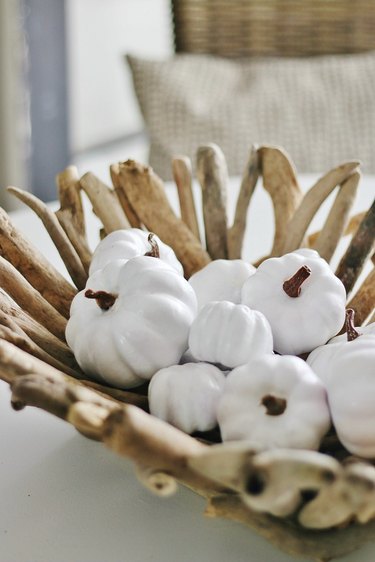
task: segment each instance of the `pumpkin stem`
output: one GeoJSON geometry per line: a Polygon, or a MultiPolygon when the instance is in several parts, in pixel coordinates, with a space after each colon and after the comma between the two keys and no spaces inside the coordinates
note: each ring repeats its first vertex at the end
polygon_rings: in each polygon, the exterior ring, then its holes
{"type": "Polygon", "coordinates": [[[301,292],[301,287],[304,281],[311,275],[311,270],[308,266],[304,265],[292,276],[283,283],[283,289],[289,297],[295,298],[299,296],[301,292]]]}
{"type": "Polygon", "coordinates": [[[283,414],[287,406],[287,402],[285,399],[273,396],[274,395],[267,395],[262,398],[261,404],[266,407],[266,415],[277,416],[283,414]]]}
{"type": "Polygon", "coordinates": [[[354,310],[350,308],[346,310],[345,327],[347,335],[347,341],[349,342],[354,340],[359,337],[361,333],[357,331],[354,324],[354,320],[355,312],[354,310]]]}
{"type": "Polygon", "coordinates": [[[160,258],[160,252],[159,247],[155,239],[154,240],[155,234],[151,232],[148,236],[148,242],[149,242],[151,246],[151,250],[150,251],[145,253],[144,255],[147,256],[151,257],[160,258]]]}
{"type": "Polygon", "coordinates": [[[103,291],[94,291],[88,288],[85,292],[85,297],[91,299],[95,299],[99,307],[103,310],[108,310],[112,307],[116,300],[117,296],[107,292],[103,291]]]}

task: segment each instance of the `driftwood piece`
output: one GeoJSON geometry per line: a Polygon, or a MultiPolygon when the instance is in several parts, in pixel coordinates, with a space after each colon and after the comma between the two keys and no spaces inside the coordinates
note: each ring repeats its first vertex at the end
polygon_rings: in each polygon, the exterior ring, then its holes
{"type": "MultiPolygon", "coordinates": [[[[343,236],[347,236],[353,234],[358,228],[360,223],[365,216],[366,212],[361,212],[351,217],[343,233],[343,236]]],[[[312,248],[316,243],[321,234],[321,230],[311,233],[308,237],[308,246],[312,248]]]]}
{"type": "Polygon", "coordinates": [[[26,313],[11,299],[7,293],[0,289],[0,310],[14,321],[31,339],[39,347],[59,361],[71,367],[75,368],[76,362],[72,353],[66,344],[50,332],[43,326],[26,313]]]}
{"type": "Polygon", "coordinates": [[[41,295],[18,271],[12,264],[0,256],[0,280],[1,288],[7,292],[20,307],[57,337],[65,342],[65,330],[67,322],[66,318],[59,313],[55,308],[44,299],[41,295]]]}
{"type": "Polygon", "coordinates": [[[246,226],[248,208],[257,183],[260,171],[259,166],[259,162],[258,147],[254,145],[251,149],[247,163],[242,177],[239,194],[237,200],[234,219],[232,226],[228,230],[227,234],[228,246],[228,255],[229,259],[240,259],[242,254],[242,249],[246,226]]]}
{"type": "Polygon", "coordinates": [[[357,521],[363,524],[373,520],[375,516],[375,467],[360,459],[357,459],[353,464],[350,471],[351,479],[355,480],[359,479],[361,483],[367,484],[367,491],[365,501],[356,508],[355,516],[357,521]]]}
{"type": "Polygon", "coordinates": [[[69,166],[56,175],[56,183],[58,190],[61,209],[57,213],[57,215],[66,210],[69,211],[70,217],[70,221],[73,223],[76,230],[81,236],[85,237],[86,231],[85,221],[82,200],[80,194],[79,176],[77,168],[74,166],[69,166]]]}
{"type": "Polygon", "coordinates": [[[210,517],[222,517],[236,521],[249,527],[268,540],[277,547],[293,556],[314,560],[327,561],[344,555],[355,550],[365,543],[375,538],[375,520],[363,525],[354,524],[344,529],[331,529],[320,532],[303,528],[291,522],[287,522],[264,513],[258,513],[250,509],[244,504],[239,496],[231,495],[220,495],[210,498],[205,514],[210,517]]]}
{"type": "MultiPolygon", "coordinates": [[[[324,529],[341,525],[349,522],[359,511],[363,518],[369,498],[375,487],[375,471],[374,467],[363,465],[360,463],[353,463],[348,465],[332,485],[322,493],[318,494],[316,498],[309,502],[300,512],[298,518],[300,522],[304,527],[314,529],[324,529]]],[[[369,500],[373,500],[372,496],[369,500]]]]}
{"type": "Polygon", "coordinates": [[[346,252],[340,262],[336,271],[336,275],[343,283],[346,289],[347,294],[350,294],[368,258],[374,253],[375,247],[375,199],[370,208],[361,222],[346,252]]]}
{"type": "Polygon", "coordinates": [[[79,290],[84,289],[87,279],[87,275],[80,259],[76,251],[54,213],[48,208],[46,204],[32,194],[23,190],[13,187],[8,187],[7,190],[32,209],[41,220],[51,238],[63,261],[74,283],[79,290]]]}
{"type": "Polygon", "coordinates": [[[93,207],[93,211],[98,217],[100,219],[107,234],[117,230],[129,228],[129,223],[123,211],[115,191],[106,185],[92,173],[89,172],[80,178],[80,185],[87,195],[93,207]]]}
{"type": "Polygon", "coordinates": [[[328,216],[317,240],[313,247],[320,255],[324,259],[329,263],[343,234],[349,222],[350,212],[355,200],[361,175],[357,170],[352,174],[341,184],[340,189],[332,206],[328,216]]]}
{"type": "Polygon", "coordinates": [[[86,386],[93,389],[112,397],[119,401],[139,407],[143,410],[148,412],[149,409],[147,396],[133,392],[106,386],[102,384],[89,380],[83,379],[85,380],[80,381],[86,386]]]}
{"type": "Polygon", "coordinates": [[[221,149],[216,144],[207,144],[209,145],[199,147],[197,153],[196,174],[202,189],[202,202],[206,244],[207,250],[212,259],[228,259],[227,232],[227,195],[228,173],[225,157],[221,149]]]}
{"type": "Polygon", "coordinates": [[[263,185],[265,189],[271,197],[274,209],[275,221],[275,230],[273,246],[271,252],[271,256],[279,256],[283,253],[283,249],[289,227],[289,223],[293,216],[302,199],[302,192],[299,186],[294,165],[287,154],[281,148],[270,146],[261,146],[258,150],[263,178],[263,185]]]}
{"type": "Polygon", "coordinates": [[[307,230],[314,216],[321,205],[334,189],[338,185],[343,183],[356,169],[360,163],[356,161],[343,164],[331,170],[316,182],[304,196],[300,204],[288,226],[288,230],[283,247],[282,253],[292,252],[300,247],[307,230]]]}
{"type": "Polygon", "coordinates": [[[164,242],[172,247],[184,268],[185,275],[189,277],[210,262],[210,258],[198,241],[181,219],[176,216],[172,209],[166,196],[162,180],[155,174],[151,168],[142,165],[132,160],[120,164],[120,181],[128,196],[129,201],[146,228],[159,236],[164,242]]]}
{"type": "Polygon", "coordinates": [[[142,225],[135,211],[131,205],[127,196],[126,191],[123,187],[120,178],[119,179],[120,168],[119,164],[112,164],[110,167],[110,173],[113,185],[121,206],[128,220],[131,227],[141,229],[142,225]]]}
{"type": "Polygon", "coordinates": [[[68,319],[71,302],[77,291],[50,263],[35,247],[31,245],[21,233],[15,228],[6,212],[0,208],[0,252],[2,256],[10,262],[49,303],[64,316],[68,319]]]}
{"type": "Polygon", "coordinates": [[[77,364],[73,354],[66,344],[52,334],[40,324],[34,321],[29,317],[23,315],[17,317],[16,322],[20,327],[35,343],[39,347],[45,351],[50,355],[59,361],[75,369],[77,364]]]}
{"type": "MultiPolygon", "coordinates": [[[[112,411],[122,406],[116,400],[108,398],[97,392],[90,389],[57,371],[57,373],[46,375],[33,372],[27,373],[13,381],[11,385],[12,391],[12,405],[17,411],[28,405],[41,408],[62,419],[69,420],[69,409],[77,403],[83,403],[87,408],[93,407],[91,412],[95,412],[96,419],[106,417],[112,411]]],[[[102,423],[91,423],[76,428],[87,437],[93,439],[100,440],[102,435],[102,423]]]]}
{"type": "Polygon", "coordinates": [[[80,187],[78,171],[75,166],[70,166],[55,176],[59,194],[60,208],[55,214],[79,256],[86,273],[88,273],[91,260],[92,254],[87,241],[84,213],[80,191],[80,187]]]}
{"type": "Polygon", "coordinates": [[[65,408],[62,417],[71,424],[81,433],[88,438],[99,441],[102,441],[102,430],[104,421],[109,414],[108,408],[94,403],[81,400],[78,399],[70,404],[69,409],[65,408]]]}
{"type": "Polygon", "coordinates": [[[177,490],[177,483],[175,479],[168,474],[159,470],[142,465],[136,465],[135,474],[140,483],[155,494],[164,497],[172,496],[177,490]]]}
{"type": "Polygon", "coordinates": [[[356,324],[359,326],[365,324],[374,312],[375,306],[375,267],[373,267],[371,271],[362,284],[360,288],[349,302],[347,306],[355,311],[356,324]]]}
{"type": "Polygon", "coordinates": [[[175,183],[177,187],[182,219],[196,237],[199,242],[200,240],[200,235],[194,200],[192,186],[192,166],[190,158],[183,156],[176,156],[172,161],[172,170],[175,183]]]}
{"type": "Polygon", "coordinates": [[[127,406],[120,410],[116,411],[109,415],[104,422],[103,439],[104,443],[119,455],[128,457],[134,461],[137,465],[146,466],[151,470],[163,473],[183,482],[201,492],[210,494],[225,490],[222,486],[216,484],[208,478],[197,473],[186,464],[188,459],[203,452],[207,446],[201,443],[163,421],[153,417],[134,406],[127,406]]]}
{"type": "MultiPolygon", "coordinates": [[[[34,356],[24,351],[8,341],[0,340],[0,378],[1,378],[10,384],[18,377],[31,373],[37,373],[41,376],[69,376],[34,356]]],[[[81,376],[80,372],[76,370],[74,378],[78,380],[81,376]]]]}
{"type": "Polygon", "coordinates": [[[341,469],[340,465],[334,458],[312,451],[286,450],[271,450],[256,454],[251,450],[247,444],[239,442],[213,446],[206,452],[189,460],[189,464],[198,472],[238,492],[246,504],[256,511],[268,512],[279,517],[284,517],[295,512],[302,499],[301,492],[305,490],[317,490],[325,488],[331,484],[341,469]]]}
{"type": "Polygon", "coordinates": [[[77,373],[70,375],[30,355],[10,342],[0,339],[0,377],[11,385],[15,395],[14,397],[19,406],[28,404],[43,408],[50,412],[52,407],[58,410],[64,409],[65,415],[61,417],[66,418],[67,411],[70,404],[66,405],[66,400],[71,398],[96,404],[100,406],[109,406],[111,410],[114,406],[121,406],[124,402],[145,407],[144,397],[131,392],[123,391],[116,397],[111,395],[107,387],[97,384],[95,389],[91,387],[91,381],[77,379],[77,373]],[[28,386],[30,382],[32,387],[32,397],[28,393],[28,386]],[[48,400],[49,408],[44,408],[43,399],[48,400]],[[41,402],[36,402],[36,395],[41,395],[41,402]],[[46,389],[48,389],[48,396],[43,398],[46,389]],[[61,399],[62,395],[64,397],[63,404],[61,399]],[[55,400],[56,406],[52,405],[55,400]]]}
{"type": "MultiPolygon", "coordinates": [[[[0,326],[6,326],[21,337],[26,337],[25,347],[23,347],[23,341],[14,339],[12,342],[8,337],[5,338],[0,336],[0,377],[11,385],[18,378],[23,377],[31,373],[37,374],[40,377],[44,377],[75,385],[79,383],[81,385],[96,392],[117,403],[125,403],[134,405],[147,411],[148,409],[148,401],[147,396],[133,392],[112,388],[93,381],[86,380],[86,376],[79,368],[75,361],[71,365],[68,369],[62,367],[61,363],[58,361],[54,364],[46,360],[46,356],[39,352],[43,351],[36,348],[23,331],[13,324],[14,318],[6,318],[5,314],[0,312],[0,326]],[[25,349],[30,343],[30,351],[25,349]],[[32,353],[31,348],[36,353],[32,353]]],[[[8,336],[8,333],[4,332],[2,334],[8,336]]]]}
{"type": "Polygon", "coordinates": [[[67,374],[76,377],[80,370],[77,364],[75,369],[59,361],[36,344],[20,327],[13,319],[2,312],[0,312],[0,338],[9,342],[31,355],[67,374]]]}
{"type": "Polygon", "coordinates": [[[301,492],[308,490],[326,490],[332,483],[341,469],[340,465],[335,459],[312,451],[286,450],[271,450],[256,455],[252,461],[250,470],[245,479],[246,486],[243,492],[243,499],[247,505],[258,511],[266,511],[274,515],[283,517],[294,513],[302,499],[301,492]]]}
{"type": "Polygon", "coordinates": [[[164,422],[155,418],[133,405],[125,405],[114,399],[109,398],[49,366],[42,366],[38,360],[30,357],[22,365],[19,358],[23,353],[11,344],[0,340],[0,376],[12,384],[12,404],[17,409],[30,405],[38,407],[72,423],[83,433],[90,438],[103,440],[106,445],[118,454],[131,458],[136,464],[181,480],[201,491],[224,491],[224,488],[203,477],[187,466],[187,458],[203,451],[206,446],[164,422]]]}

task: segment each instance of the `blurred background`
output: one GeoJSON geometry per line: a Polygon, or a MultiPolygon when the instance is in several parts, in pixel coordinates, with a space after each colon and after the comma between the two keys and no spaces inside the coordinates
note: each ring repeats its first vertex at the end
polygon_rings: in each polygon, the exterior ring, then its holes
{"type": "MultiPolygon", "coordinates": [[[[131,157],[143,160],[147,157],[147,140],[131,81],[130,73],[124,61],[124,54],[132,51],[147,56],[164,57],[173,51],[169,0],[0,0],[0,186],[14,185],[31,190],[39,197],[47,201],[56,198],[54,178],[57,172],[73,162],[85,171],[89,169],[99,173],[107,169],[109,162],[131,157]]],[[[12,201],[1,189],[0,204],[12,207],[12,201]]]]}
{"type": "Polygon", "coordinates": [[[92,171],[109,182],[108,164],[129,158],[150,162],[163,179],[169,179],[171,154],[182,153],[193,157],[199,143],[216,142],[224,149],[231,175],[241,174],[251,142],[279,144],[289,152],[299,171],[321,173],[345,160],[361,159],[364,172],[375,173],[375,0],[166,0],[0,0],[0,204],[10,209],[15,205],[3,189],[8,184],[30,190],[46,202],[56,198],[55,175],[69,164],[76,164],[80,172],[92,171]],[[136,55],[127,65],[125,59],[127,52],[136,55]]]}

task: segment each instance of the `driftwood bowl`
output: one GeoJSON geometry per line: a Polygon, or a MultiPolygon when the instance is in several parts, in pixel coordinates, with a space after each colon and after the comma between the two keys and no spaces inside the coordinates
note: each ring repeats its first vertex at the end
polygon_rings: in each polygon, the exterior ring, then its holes
{"type": "Polygon", "coordinates": [[[68,281],[17,231],[4,211],[0,211],[1,288],[0,293],[0,377],[11,385],[13,408],[20,409],[27,405],[41,408],[73,424],[80,433],[133,460],[139,480],[157,495],[170,495],[176,490],[178,481],[208,498],[207,515],[231,518],[249,526],[290,554],[322,560],[340,556],[375,536],[375,468],[372,462],[353,457],[342,447],[333,429],[323,440],[319,451],[273,449],[256,454],[244,443],[221,444],[217,434],[189,436],[148,414],[147,388],[125,391],[87,381],[65,341],[65,328],[72,298],[86,283],[91,254],[86,238],[81,189],[86,193],[103,225],[102,236],[121,228],[140,227],[156,233],[165,242],[173,247],[188,277],[214,258],[240,258],[249,203],[260,175],[274,205],[275,236],[270,255],[277,256],[305,245],[315,248],[329,262],[342,235],[351,233],[352,239],[335,272],[347,289],[349,306],[355,310],[357,326],[374,320],[375,277],[373,269],[353,296],[353,288],[367,260],[373,258],[375,234],[375,202],[367,213],[350,217],[350,211],[360,179],[358,162],[345,163],[328,172],[302,197],[294,166],[282,149],[270,146],[252,147],[243,175],[233,224],[228,230],[225,205],[227,172],[224,155],[216,145],[199,147],[197,155],[197,176],[202,187],[202,200],[206,244],[201,245],[191,187],[191,164],[185,156],[173,160],[173,169],[181,207],[181,218],[176,216],[169,205],[162,182],[151,169],[133,161],[111,165],[112,189],[89,172],[80,178],[75,167],[69,167],[56,177],[61,208],[55,214],[33,195],[16,188],[8,189],[37,213],[60,253],[73,282],[68,281]],[[306,232],[312,218],[324,200],[338,186],[337,195],[322,230],[306,238],[306,232]]]}

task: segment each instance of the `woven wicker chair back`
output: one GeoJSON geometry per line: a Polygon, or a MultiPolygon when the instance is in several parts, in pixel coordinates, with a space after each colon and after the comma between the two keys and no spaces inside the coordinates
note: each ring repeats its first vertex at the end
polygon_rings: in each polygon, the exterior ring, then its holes
{"type": "Polygon", "coordinates": [[[304,56],[345,53],[357,53],[375,49],[375,0],[172,0],[172,11],[176,52],[203,53],[232,57],[265,56],[304,56]]]}

